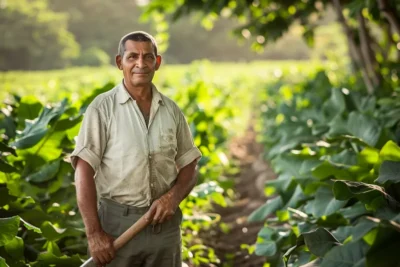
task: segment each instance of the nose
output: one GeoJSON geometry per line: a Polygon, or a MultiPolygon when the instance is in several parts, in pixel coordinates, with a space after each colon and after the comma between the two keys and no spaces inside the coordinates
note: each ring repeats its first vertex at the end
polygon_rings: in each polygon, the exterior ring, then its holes
{"type": "Polygon", "coordinates": [[[140,68],[144,67],[144,60],[143,56],[139,56],[137,60],[137,66],[140,68]]]}

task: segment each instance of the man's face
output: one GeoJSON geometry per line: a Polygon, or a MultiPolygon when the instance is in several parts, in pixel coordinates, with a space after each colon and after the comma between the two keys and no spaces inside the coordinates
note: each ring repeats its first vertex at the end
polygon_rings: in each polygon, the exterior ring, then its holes
{"type": "Polygon", "coordinates": [[[159,67],[161,63],[161,56],[157,56],[155,55],[153,46],[151,42],[139,42],[128,40],[125,44],[125,51],[123,57],[117,55],[116,60],[117,65],[123,72],[125,83],[135,87],[136,86],[143,86],[150,85],[153,78],[155,72],[159,67]]]}

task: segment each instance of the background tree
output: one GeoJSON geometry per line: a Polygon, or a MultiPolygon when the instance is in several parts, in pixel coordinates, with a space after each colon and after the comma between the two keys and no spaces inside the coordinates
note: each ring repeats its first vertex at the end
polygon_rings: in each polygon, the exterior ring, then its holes
{"type": "Polygon", "coordinates": [[[313,45],[314,39],[314,31],[319,21],[326,13],[328,7],[333,6],[337,16],[337,20],[341,24],[347,39],[353,70],[361,76],[368,92],[372,94],[378,88],[383,89],[380,93],[389,91],[392,86],[392,79],[397,80],[398,74],[399,45],[400,3],[394,0],[366,1],[361,0],[351,1],[341,1],[337,0],[327,1],[313,0],[309,1],[295,0],[278,1],[258,0],[220,1],[210,0],[198,1],[194,0],[172,1],[155,0],[150,2],[146,9],[149,16],[155,11],[172,14],[170,20],[175,21],[195,11],[201,11],[204,19],[210,24],[221,17],[229,17],[237,19],[240,23],[233,32],[237,37],[252,40],[254,49],[260,49],[268,43],[276,40],[289,30],[292,25],[299,23],[303,29],[303,36],[309,45],[313,45]]]}
{"type": "Polygon", "coordinates": [[[58,68],[67,66],[79,53],[79,46],[76,42],[73,35],[67,30],[67,17],[63,14],[55,12],[49,9],[46,0],[38,0],[34,1],[22,0],[15,0],[11,1],[4,1],[0,10],[0,34],[2,37],[0,44],[0,70],[19,69],[29,69],[58,68]]]}

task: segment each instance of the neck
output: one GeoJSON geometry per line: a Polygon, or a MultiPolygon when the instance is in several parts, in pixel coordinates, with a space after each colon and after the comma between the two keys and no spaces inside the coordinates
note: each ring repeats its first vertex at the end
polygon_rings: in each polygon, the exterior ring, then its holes
{"type": "Polygon", "coordinates": [[[124,79],[123,83],[128,92],[131,96],[134,99],[138,101],[151,101],[152,97],[152,88],[151,84],[140,86],[136,86],[128,85],[124,79]]]}

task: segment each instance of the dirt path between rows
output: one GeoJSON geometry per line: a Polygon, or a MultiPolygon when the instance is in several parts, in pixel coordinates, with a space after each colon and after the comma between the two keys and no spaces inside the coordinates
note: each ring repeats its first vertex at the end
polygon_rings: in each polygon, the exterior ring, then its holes
{"type": "Polygon", "coordinates": [[[263,223],[248,223],[247,218],[251,213],[266,201],[264,193],[264,182],[269,180],[277,178],[271,169],[262,158],[263,146],[256,142],[256,132],[250,127],[246,132],[244,136],[233,139],[229,146],[231,157],[240,162],[240,173],[233,177],[235,184],[234,190],[236,194],[236,198],[232,206],[225,208],[218,206],[215,207],[215,211],[221,215],[221,221],[229,226],[230,231],[226,234],[221,231],[218,226],[200,235],[206,245],[212,247],[221,261],[221,263],[207,266],[230,267],[262,267],[266,258],[257,256],[255,254],[249,255],[246,249],[241,249],[241,244],[253,244],[256,242],[257,234],[263,225],[263,223]]]}

